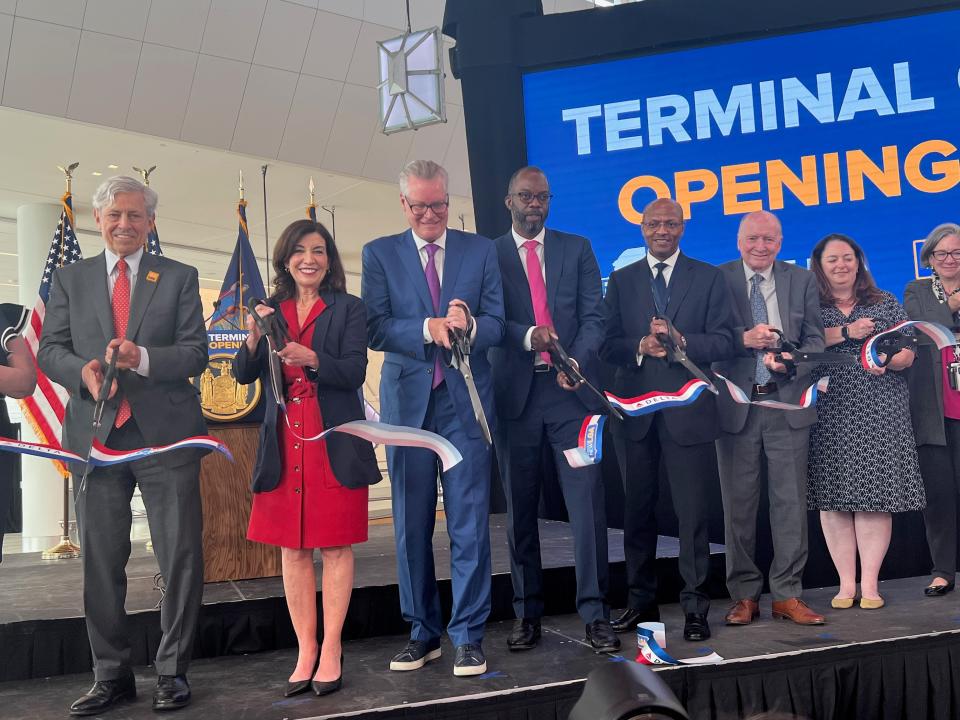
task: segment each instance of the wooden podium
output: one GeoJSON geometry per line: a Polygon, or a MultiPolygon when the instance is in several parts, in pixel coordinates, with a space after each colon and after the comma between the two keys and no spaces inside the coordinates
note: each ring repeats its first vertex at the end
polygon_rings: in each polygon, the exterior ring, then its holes
{"type": "Polygon", "coordinates": [[[251,542],[245,538],[251,509],[252,497],[250,486],[258,442],[259,424],[235,424],[212,428],[210,433],[226,444],[235,458],[234,464],[219,453],[211,453],[204,457],[201,465],[200,482],[203,511],[203,535],[204,583],[275,576],[281,575],[280,551],[278,547],[251,542]]]}

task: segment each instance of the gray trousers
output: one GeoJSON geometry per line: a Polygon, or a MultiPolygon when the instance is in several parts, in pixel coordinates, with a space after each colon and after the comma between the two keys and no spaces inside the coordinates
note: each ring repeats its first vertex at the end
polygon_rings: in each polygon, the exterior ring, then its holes
{"type": "Polygon", "coordinates": [[[810,428],[792,429],[787,422],[785,411],[752,406],[741,433],[722,433],[716,442],[725,526],[727,586],[732,600],[758,599],[762,591],[763,577],[755,562],[758,508],[761,489],[761,463],[766,458],[770,521],[774,553],[769,573],[769,585],[774,600],[783,600],[802,595],[802,575],[807,559],[807,505],[806,500],[808,447],[810,428]]]}
{"type": "MultiPolygon", "coordinates": [[[[132,516],[130,505],[135,486],[139,485],[147,514],[154,551],[166,588],[160,614],[161,636],[155,662],[158,675],[185,674],[190,661],[203,589],[202,514],[199,484],[199,461],[193,461],[173,468],[165,467],[156,459],[147,459],[95,470],[88,476],[84,492],[77,494],[75,501],[82,557],[85,615],[96,681],[116,679],[128,673],[131,652],[124,604],[127,590],[126,566],[131,550],[130,536],[132,516]]],[[[79,489],[79,476],[74,476],[74,487],[79,489]]],[[[118,447],[108,440],[108,446],[118,447]]]]}

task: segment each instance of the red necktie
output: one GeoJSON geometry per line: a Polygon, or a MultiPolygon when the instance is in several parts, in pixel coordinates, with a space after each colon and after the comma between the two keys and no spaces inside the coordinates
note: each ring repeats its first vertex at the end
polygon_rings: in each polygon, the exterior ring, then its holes
{"type": "MultiPolygon", "coordinates": [[[[122,340],[125,336],[130,312],[130,282],[126,272],[127,266],[125,259],[121,258],[116,262],[117,275],[112,298],[112,307],[115,335],[122,340]]],[[[125,396],[121,401],[115,420],[114,426],[119,428],[131,418],[131,408],[125,396]]]]}
{"type": "MultiPolygon", "coordinates": [[[[547,302],[547,294],[540,262],[537,252],[537,247],[540,243],[535,240],[528,240],[522,244],[527,251],[526,260],[526,267],[535,319],[537,326],[549,326],[553,325],[547,302]]],[[[549,353],[541,351],[540,356],[547,364],[551,364],[549,353]]]]}

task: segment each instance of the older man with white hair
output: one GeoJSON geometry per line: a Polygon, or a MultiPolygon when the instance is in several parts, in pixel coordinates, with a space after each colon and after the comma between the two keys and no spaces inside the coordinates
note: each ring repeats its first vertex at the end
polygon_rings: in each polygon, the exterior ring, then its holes
{"type": "MultiPolygon", "coordinates": [[[[94,436],[112,450],[127,450],[166,445],[207,432],[197,392],[188,379],[201,373],[208,363],[207,344],[196,269],[144,251],[155,216],[157,193],[133,178],[118,176],[103,182],[93,197],[94,218],[105,243],[104,252],[55,271],[38,353],[39,368],[69,391],[62,446],[85,457],[94,436]],[[115,353],[117,374],[97,430],[92,425],[93,412],[111,358],[115,353]]],[[[125,567],[130,554],[131,496],[138,485],[147,513],[155,553],[166,587],[160,618],[161,633],[155,664],[159,676],[153,697],[153,710],[174,710],[191,701],[186,672],[190,660],[203,588],[202,521],[199,485],[200,450],[187,448],[92,471],[84,487],[75,482],[78,525],[83,552],[84,606],[96,680],[91,690],[70,707],[71,716],[95,715],[136,696],[124,602],[126,591],[125,567]]]]}

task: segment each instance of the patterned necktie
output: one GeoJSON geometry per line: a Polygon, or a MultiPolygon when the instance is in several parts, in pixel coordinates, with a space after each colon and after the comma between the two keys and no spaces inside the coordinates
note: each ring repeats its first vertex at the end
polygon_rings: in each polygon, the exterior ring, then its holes
{"type": "Polygon", "coordinates": [[[652,286],[653,290],[654,299],[658,315],[665,315],[668,302],[668,292],[666,283],[663,272],[667,267],[667,263],[659,262],[654,265],[657,271],[654,277],[652,286]]]}
{"type": "MultiPolygon", "coordinates": [[[[125,336],[130,312],[130,282],[126,271],[127,265],[124,259],[120,258],[116,264],[117,275],[114,287],[112,301],[112,307],[115,335],[122,340],[125,336]]],[[[115,419],[114,427],[119,428],[131,418],[131,408],[125,396],[122,400],[115,419]]]]}
{"type": "MultiPolygon", "coordinates": [[[[436,244],[431,242],[425,245],[425,249],[427,253],[427,261],[425,267],[425,273],[428,287],[433,305],[435,315],[439,315],[440,287],[440,282],[435,260],[435,255],[439,248],[436,244]]],[[[435,351],[435,357],[434,370],[432,384],[432,389],[437,388],[444,380],[443,370],[440,358],[440,351],[438,346],[435,351]]]]}
{"type": "MultiPolygon", "coordinates": [[[[767,324],[768,320],[767,309],[760,287],[763,277],[759,273],[755,273],[751,278],[750,303],[754,324],[767,324]]],[[[765,352],[761,350],[755,350],[755,357],[756,368],[755,375],[755,382],[759,385],[766,385],[771,380],[771,373],[764,364],[763,359],[765,352]]]]}
{"type": "MultiPolygon", "coordinates": [[[[553,326],[552,319],[548,305],[546,288],[544,282],[542,268],[537,252],[537,248],[540,243],[535,240],[528,240],[521,245],[526,249],[526,268],[532,303],[534,311],[534,316],[537,326],[553,326]]],[[[540,356],[546,364],[551,364],[549,352],[541,352],[540,356]]]]}

